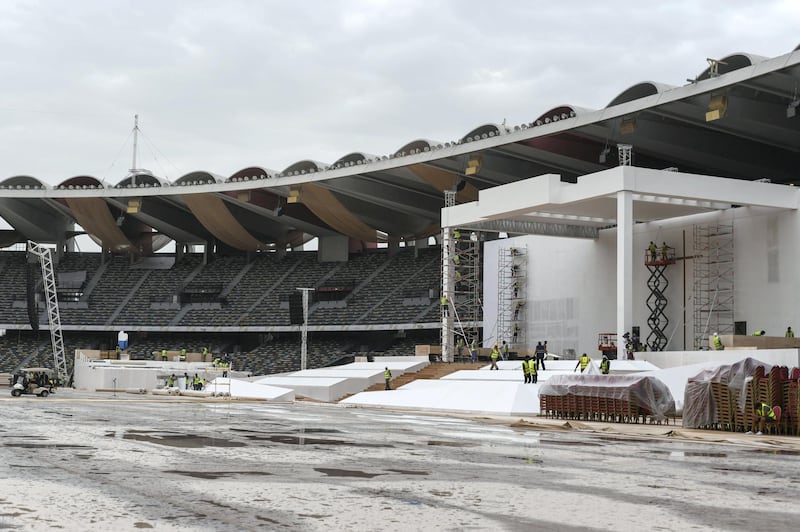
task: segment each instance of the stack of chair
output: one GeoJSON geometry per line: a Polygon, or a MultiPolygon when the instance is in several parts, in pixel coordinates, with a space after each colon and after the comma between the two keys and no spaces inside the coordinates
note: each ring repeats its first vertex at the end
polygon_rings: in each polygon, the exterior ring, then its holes
{"type": "MultiPolygon", "coordinates": [[[[767,378],[767,392],[768,400],[766,402],[770,407],[778,405],[783,409],[783,396],[782,391],[784,375],[788,381],[788,368],[774,365],[771,369],[767,378]]],[[[765,429],[769,432],[775,432],[779,434],[785,433],[785,418],[781,415],[781,419],[774,423],[768,425],[765,429]]]]}
{"type": "Polygon", "coordinates": [[[719,430],[731,430],[734,425],[734,421],[732,412],[731,397],[730,391],[727,382],[711,382],[712,395],[715,405],[717,424],[715,428],[719,430]]]}
{"type": "Polygon", "coordinates": [[[785,425],[786,434],[800,435],[800,426],[798,426],[798,417],[800,417],[800,411],[798,411],[798,405],[800,401],[798,401],[798,379],[789,379],[783,383],[782,389],[783,395],[783,414],[782,418],[785,425]]]}

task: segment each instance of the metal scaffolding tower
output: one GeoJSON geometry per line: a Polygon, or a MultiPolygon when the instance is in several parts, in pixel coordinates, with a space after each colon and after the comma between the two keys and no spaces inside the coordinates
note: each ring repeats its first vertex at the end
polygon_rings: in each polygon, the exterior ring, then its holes
{"type": "Polygon", "coordinates": [[[450,320],[454,338],[463,340],[464,345],[468,345],[473,339],[480,340],[480,326],[482,318],[482,288],[480,247],[480,234],[476,232],[469,232],[458,229],[450,229],[450,248],[449,259],[443,260],[443,279],[448,275],[452,281],[452,290],[448,299],[448,305],[443,307],[442,312],[451,314],[442,316],[444,321],[450,320]]]}
{"type": "Polygon", "coordinates": [[[667,266],[675,263],[675,248],[664,245],[656,249],[652,243],[652,247],[645,252],[645,265],[650,273],[647,282],[650,293],[646,303],[650,313],[647,321],[651,331],[646,342],[651,351],[663,351],[669,340],[664,331],[669,324],[669,320],[664,312],[668,302],[664,294],[669,285],[669,281],[665,274],[667,266]]]}
{"type": "Polygon", "coordinates": [[[720,334],[734,334],[734,224],[695,225],[693,229],[694,243],[694,278],[693,291],[694,345],[695,349],[708,348],[708,336],[716,332],[720,334]]]}
{"type": "Polygon", "coordinates": [[[27,246],[28,252],[37,257],[41,267],[44,289],[47,302],[47,307],[56,375],[61,382],[68,382],[68,375],[61,327],[59,310],[51,250],[29,240],[27,246]]]}
{"type": "Polygon", "coordinates": [[[507,341],[511,349],[518,350],[527,348],[526,304],[527,282],[527,249],[523,247],[499,248],[498,268],[497,342],[507,341]]]}
{"type": "Polygon", "coordinates": [[[465,338],[465,342],[469,343],[473,338],[478,338],[481,320],[483,281],[481,277],[481,251],[480,234],[475,232],[467,232],[454,229],[453,238],[457,260],[453,271],[454,291],[453,305],[455,309],[456,326],[459,334],[465,338]]]}

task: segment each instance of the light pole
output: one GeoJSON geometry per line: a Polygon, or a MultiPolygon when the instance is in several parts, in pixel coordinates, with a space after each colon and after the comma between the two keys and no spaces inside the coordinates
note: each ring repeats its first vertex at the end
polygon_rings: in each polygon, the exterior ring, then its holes
{"type": "Polygon", "coordinates": [[[314,291],[314,288],[296,288],[302,292],[303,320],[301,327],[301,371],[307,369],[307,338],[308,318],[308,314],[309,292],[314,291]]]}

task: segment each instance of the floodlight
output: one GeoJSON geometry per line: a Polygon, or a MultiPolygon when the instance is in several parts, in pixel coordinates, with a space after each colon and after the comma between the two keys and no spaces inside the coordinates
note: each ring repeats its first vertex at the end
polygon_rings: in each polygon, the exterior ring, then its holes
{"type": "Polygon", "coordinates": [[[717,120],[725,116],[727,110],[728,102],[727,95],[712,95],[708,107],[708,112],[706,112],[705,116],[706,122],[717,120]]]}
{"type": "Polygon", "coordinates": [[[627,117],[622,120],[620,127],[620,133],[624,135],[624,134],[628,134],[634,132],[637,128],[637,123],[635,118],[627,117]]]}

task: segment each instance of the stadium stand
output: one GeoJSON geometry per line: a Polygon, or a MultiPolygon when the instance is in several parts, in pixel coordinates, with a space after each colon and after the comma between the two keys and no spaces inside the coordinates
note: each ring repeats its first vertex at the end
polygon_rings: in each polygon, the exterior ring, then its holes
{"type": "MultiPolygon", "coordinates": [[[[215,257],[206,264],[200,254],[184,254],[177,262],[171,254],[133,264],[127,257],[75,252],[65,253],[55,265],[56,276],[67,281],[63,287],[69,301],[59,301],[61,321],[69,366],[76,348],[114,350],[118,330],[124,330],[130,334],[130,359],[148,359],[162,349],[198,352],[207,346],[213,353],[228,357],[236,368],[256,374],[285,372],[300,369],[300,339],[297,332],[269,332],[265,328],[289,325],[288,297],[300,286],[318,289],[310,305],[309,325],[331,327],[335,330],[310,333],[308,367],[321,367],[357,356],[412,355],[415,342],[438,343],[438,287],[440,248],[416,250],[403,248],[391,255],[385,248],[352,253],[348,262],[320,263],[316,252],[260,253],[215,257]],[[410,331],[407,338],[399,326],[418,324],[422,318],[430,329],[410,331]],[[378,330],[344,332],[346,325],[368,325],[378,330]],[[219,326],[230,328],[224,332],[215,332],[219,326]]],[[[0,371],[12,371],[24,366],[53,365],[44,294],[38,281],[40,332],[30,332],[26,310],[26,260],[24,251],[0,251],[0,322],[9,332],[0,339],[0,371]]]]}

